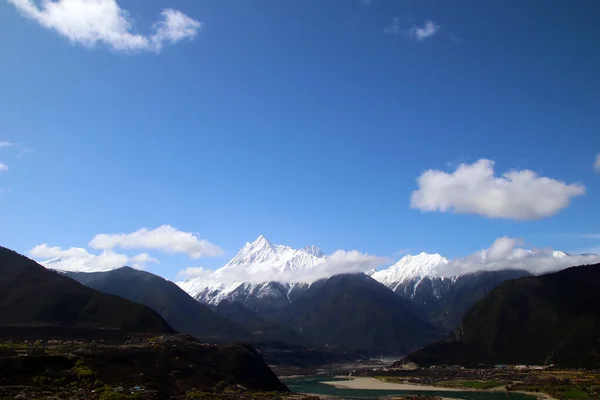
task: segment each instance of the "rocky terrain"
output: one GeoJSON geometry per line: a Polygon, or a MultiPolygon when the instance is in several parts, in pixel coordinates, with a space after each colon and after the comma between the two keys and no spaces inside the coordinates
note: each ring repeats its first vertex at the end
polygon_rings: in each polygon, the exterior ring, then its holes
{"type": "Polygon", "coordinates": [[[162,335],[153,337],[131,336],[124,342],[65,340],[23,341],[3,341],[0,345],[0,397],[32,399],[51,395],[61,399],[175,399],[214,398],[207,395],[233,390],[239,393],[237,397],[266,392],[288,393],[288,389],[267,366],[257,352],[247,345],[235,345],[221,346],[204,344],[186,335],[162,335]]]}

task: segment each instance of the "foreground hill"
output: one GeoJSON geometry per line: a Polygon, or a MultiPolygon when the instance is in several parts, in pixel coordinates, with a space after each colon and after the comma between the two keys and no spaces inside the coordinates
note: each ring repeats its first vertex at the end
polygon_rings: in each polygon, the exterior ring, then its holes
{"type": "Polygon", "coordinates": [[[86,287],[71,279],[49,270],[24,256],[0,246],[0,332],[3,326],[14,332],[23,332],[28,329],[43,329],[55,336],[70,335],[67,331],[80,330],[113,330],[142,333],[171,333],[175,331],[156,312],[145,306],[114,296],[104,294],[86,287]]]}
{"type": "Polygon", "coordinates": [[[413,311],[413,306],[406,300],[395,294],[391,290],[364,274],[340,275],[314,283],[279,316],[279,320],[285,321],[309,339],[322,346],[329,346],[351,351],[362,351],[366,354],[375,355],[402,355],[415,348],[440,338],[440,333],[435,327],[419,318],[413,311]]]}
{"type": "Polygon", "coordinates": [[[127,342],[119,344],[61,341],[43,341],[32,344],[14,342],[0,343],[0,398],[39,399],[43,398],[80,399],[137,399],[141,400],[178,399],[209,399],[232,398],[218,395],[224,390],[239,390],[234,399],[259,399],[268,397],[257,391],[288,391],[256,351],[246,345],[211,345],[203,344],[186,335],[162,335],[151,338],[132,336],[127,342]]]}
{"type": "Polygon", "coordinates": [[[464,317],[461,324],[448,341],[426,347],[408,356],[408,360],[424,365],[437,364],[458,364],[465,365],[488,364],[555,364],[565,367],[600,368],[600,264],[570,268],[559,272],[541,276],[524,278],[506,282],[491,292],[475,305],[464,317]]]}
{"type": "Polygon", "coordinates": [[[175,284],[153,274],[127,267],[123,267],[112,271],[88,273],[68,272],[66,275],[89,287],[105,293],[119,296],[132,301],[146,305],[154,310],[179,332],[188,334],[213,342],[221,342],[241,340],[250,340],[251,334],[233,322],[216,314],[207,306],[196,301],[175,284]]]}

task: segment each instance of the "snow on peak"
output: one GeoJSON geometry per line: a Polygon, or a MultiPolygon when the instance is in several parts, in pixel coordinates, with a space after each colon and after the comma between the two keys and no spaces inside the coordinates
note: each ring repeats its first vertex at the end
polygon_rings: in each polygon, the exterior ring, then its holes
{"type": "Polygon", "coordinates": [[[553,257],[560,258],[564,258],[569,256],[570,255],[562,251],[553,251],[552,254],[553,257]]]}
{"type": "Polygon", "coordinates": [[[224,266],[214,272],[209,278],[203,277],[193,278],[178,284],[185,290],[194,297],[208,287],[219,288],[223,294],[231,292],[244,283],[262,283],[272,281],[290,281],[297,273],[310,270],[326,261],[326,256],[319,247],[313,245],[298,249],[294,249],[288,246],[273,244],[261,234],[254,242],[249,242],[224,266]]]}
{"type": "Polygon", "coordinates": [[[220,280],[226,275],[239,276],[249,275],[255,278],[259,275],[264,275],[265,280],[269,279],[269,273],[281,273],[307,269],[324,262],[325,256],[321,250],[316,246],[308,246],[302,249],[292,249],[291,247],[282,245],[274,245],[261,235],[254,242],[246,244],[229,263],[215,272],[214,277],[220,280]]]}
{"type": "Polygon", "coordinates": [[[375,280],[387,285],[404,282],[414,278],[422,278],[430,276],[436,276],[438,268],[449,263],[448,259],[438,254],[429,254],[423,252],[415,256],[411,255],[404,256],[395,264],[386,269],[374,273],[372,276],[375,280]]]}
{"type": "Polygon", "coordinates": [[[304,247],[304,251],[308,253],[317,257],[324,257],[325,255],[321,249],[318,246],[314,245],[308,245],[304,247]]]}
{"type": "Polygon", "coordinates": [[[255,241],[251,243],[248,243],[245,245],[255,250],[264,250],[273,249],[273,245],[272,244],[266,237],[261,234],[255,241]]]}

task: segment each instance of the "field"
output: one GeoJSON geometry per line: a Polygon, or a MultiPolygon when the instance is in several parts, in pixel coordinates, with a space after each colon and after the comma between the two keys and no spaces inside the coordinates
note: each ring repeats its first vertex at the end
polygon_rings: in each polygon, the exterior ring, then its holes
{"type": "Polygon", "coordinates": [[[0,399],[29,399],[116,400],[155,400],[167,398],[180,400],[215,399],[221,400],[238,399],[244,400],[261,399],[281,400],[290,398],[285,386],[281,384],[253,350],[242,345],[219,346],[203,344],[183,335],[165,335],[157,337],[133,337],[124,343],[116,343],[74,340],[58,340],[14,342],[6,341],[0,344],[0,399]]]}
{"type": "Polygon", "coordinates": [[[387,382],[400,383],[407,383],[477,390],[502,390],[546,394],[557,399],[571,399],[575,400],[594,399],[600,399],[600,371],[572,370],[555,370],[551,369],[541,370],[489,369],[431,368],[408,371],[397,370],[391,371],[364,371],[357,374],[365,376],[372,376],[387,382]]]}

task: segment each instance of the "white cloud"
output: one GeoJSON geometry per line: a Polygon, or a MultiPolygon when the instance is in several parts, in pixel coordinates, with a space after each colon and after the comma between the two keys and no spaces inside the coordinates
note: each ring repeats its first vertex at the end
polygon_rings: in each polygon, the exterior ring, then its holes
{"type": "Polygon", "coordinates": [[[212,275],[214,271],[200,267],[190,267],[180,271],[177,276],[180,279],[187,279],[200,278],[206,280],[210,280],[212,275]]]}
{"type": "Polygon", "coordinates": [[[452,260],[447,264],[440,267],[436,274],[440,276],[454,276],[479,271],[492,271],[508,269],[516,269],[525,270],[533,274],[542,274],[556,271],[573,266],[588,264],[600,263],[600,255],[568,255],[550,248],[542,249],[526,249],[518,246],[522,243],[522,240],[505,237],[496,240],[488,249],[477,252],[469,256],[452,260]]]}
{"type": "Polygon", "coordinates": [[[14,143],[6,141],[0,141],[0,148],[4,148],[9,147],[16,146],[16,143],[14,143]]]}
{"type": "Polygon", "coordinates": [[[219,256],[223,254],[222,249],[216,245],[199,238],[192,233],[180,231],[167,224],[151,230],[143,228],[131,233],[111,234],[101,234],[97,235],[90,241],[89,246],[96,249],[108,250],[116,248],[129,249],[150,249],[157,250],[169,253],[178,253],[187,254],[190,258],[195,259],[208,256],[219,256]]]}
{"type": "Polygon", "coordinates": [[[5,172],[9,170],[7,169],[9,169],[7,165],[2,163],[1,161],[0,164],[0,172],[5,172]]]}
{"type": "Polygon", "coordinates": [[[130,17],[128,12],[120,7],[116,0],[41,0],[40,5],[32,0],[8,0],[26,17],[34,20],[47,29],[53,30],[73,42],[89,47],[102,43],[117,51],[131,52],[140,51],[150,51],[159,52],[166,43],[174,43],[187,38],[192,39],[196,36],[201,28],[201,23],[174,9],[166,9],[161,12],[162,19],[153,25],[153,33],[149,35],[143,35],[135,32],[134,22],[130,17]]]}
{"type": "Polygon", "coordinates": [[[66,249],[59,247],[52,247],[44,244],[33,247],[28,254],[42,265],[48,268],[64,271],[77,272],[96,272],[109,271],[129,265],[134,268],[139,269],[144,269],[146,263],[160,263],[157,259],[145,253],[139,254],[132,257],[110,251],[104,251],[98,255],[89,253],[86,249],[73,247],[66,249]]]}
{"type": "Polygon", "coordinates": [[[153,257],[152,257],[147,253],[141,253],[130,258],[129,262],[131,263],[133,268],[139,269],[143,269],[145,268],[145,264],[150,263],[160,264],[160,262],[157,258],[153,257]]]}
{"type": "Polygon", "coordinates": [[[414,26],[410,29],[409,34],[411,38],[417,41],[422,41],[426,39],[430,38],[434,36],[438,33],[440,29],[440,25],[435,24],[432,20],[427,20],[422,27],[414,26]]]}
{"type": "Polygon", "coordinates": [[[510,238],[505,236],[500,238],[496,239],[490,248],[485,251],[484,256],[486,260],[491,261],[497,261],[506,259],[510,255],[517,244],[522,242],[518,239],[510,238]]]}
{"type": "Polygon", "coordinates": [[[342,250],[338,250],[327,257],[325,263],[317,269],[317,273],[320,275],[319,279],[325,277],[331,276],[339,274],[366,272],[378,267],[390,261],[388,258],[363,253],[357,250],[346,251],[342,250]]]}
{"type": "Polygon", "coordinates": [[[600,173],[600,152],[596,157],[594,165],[594,169],[595,171],[600,173]]]}
{"type": "Polygon", "coordinates": [[[107,271],[123,267],[128,264],[129,259],[126,255],[116,253],[109,251],[105,251],[98,255],[88,253],[86,249],[80,248],[75,248],[63,249],[59,247],[51,247],[46,244],[42,244],[35,247],[29,251],[29,255],[45,267],[64,271],[93,272],[107,271]]]}
{"type": "Polygon", "coordinates": [[[538,176],[535,172],[528,170],[512,170],[499,177],[494,176],[494,161],[482,159],[472,164],[461,164],[452,174],[437,170],[427,170],[418,179],[419,189],[412,193],[411,207],[426,211],[451,212],[461,214],[476,214],[490,218],[499,218],[519,220],[535,220],[554,215],[569,205],[573,198],[585,194],[585,187],[580,184],[568,184],[554,179],[538,176]]]}

